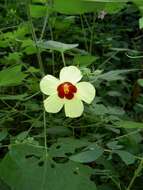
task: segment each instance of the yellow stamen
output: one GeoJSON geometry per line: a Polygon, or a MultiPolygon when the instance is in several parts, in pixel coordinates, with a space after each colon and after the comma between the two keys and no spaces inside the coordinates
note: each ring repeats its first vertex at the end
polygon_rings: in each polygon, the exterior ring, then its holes
{"type": "Polygon", "coordinates": [[[66,84],[64,86],[64,93],[67,94],[69,93],[69,86],[70,85],[66,84]]]}

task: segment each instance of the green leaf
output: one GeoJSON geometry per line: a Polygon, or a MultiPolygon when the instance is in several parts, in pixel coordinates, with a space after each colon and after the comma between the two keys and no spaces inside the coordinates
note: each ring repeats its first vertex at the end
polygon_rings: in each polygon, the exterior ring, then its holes
{"type": "Polygon", "coordinates": [[[102,104],[95,104],[93,110],[94,114],[99,115],[104,115],[108,113],[108,111],[107,107],[106,107],[102,104]]]}
{"type": "Polygon", "coordinates": [[[26,39],[22,41],[21,47],[23,52],[29,55],[29,54],[33,54],[37,52],[37,47],[36,49],[35,42],[33,40],[29,39],[26,39]]]}
{"type": "Polygon", "coordinates": [[[117,3],[115,2],[119,3],[123,2],[124,2],[124,3],[129,1],[127,0],[82,0],[85,1],[98,2],[111,3],[117,3]]]}
{"type": "Polygon", "coordinates": [[[85,55],[81,56],[82,55],[77,55],[76,57],[75,55],[74,61],[73,61],[75,65],[79,65],[81,67],[86,67],[90,65],[95,61],[96,61],[97,58],[94,56],[89,55],[85,55]]]}
{"type": "Polygon", "coordinates": [[[81,163],[87,163],[97,160],[103,153],[104,152],[103,149],[102,149],[99,147],[97,146],[93,146],[95,147],[91,147],[90,150],[89,150],[82,152],[79,153],[70,157],[70,160],[81,163]]]}
{"type": "Polygon", "coordinates": [[[125,162],[126,165],[133,164],[135,161],[135,156],[132,154],[126,151],[122,150],[114,150],[113,153],[115,153],[119,155],[121,159],[125,162]]]}
{"type": "Polygon", "coordinates": [[[47,0],[32,0],[33,3],[47,3],[47,0]]]}
{"type": "Polygon", "coordinates": [[[0,189],[3,190],[11,190],[10,187],[6,186],[8,185],[2,181],[0,177],[0,189]]]}
{"type": "Polygon", "coordinates": [[[55,41],[50,40],[48,41],[43,42],[45,41],[39,41],[38,44],[39,47],[45,49],[56,50],[54,51],[64,52],[68,50],[72,49],[78,46],[78,44],[67,44],[55,41]]]}
{"type": "Polygon", "coordinates": [[[139,28],[142,29],[143,29],[143,18],[142,16],[139,20],[139,28]]]}
{"type": "Polygon", "coordinates": [[[7,94],[3,95],[0,95],[0,99],[3,100],[17,100],[22,101],[26,98],[28,94],[26,93],[18,95],[5,95],[7,94]]]}
{"type": "Polygon", "coordinates": [[[7,61],[14,61],[17,62],[15,61],[20,61],[22,56],[22,53],[20,52],[12,52],[14,53],[9,53],[7,57],[5,57],[7,61]]]}
{"type": "Polygon", "coordinates": [[[72,0],[68,1],[62,0],[54,0],[54,10],[61,13],[68,14],[81,14],[89,12],[97,12],[103,10],[108,11],[106,12],[112,13],[116,12],[123,8],[127,0],[118,1],[104,0],[105,1],[101,0],[102,1],[98,0],[72,0]]]}
{"type": "Polygon", "coordinates": [[[32,17],[35,18],[44,17],[46,15],[48,7],[43,5],[44,6],[40,5],[30,5],[30,12],[32,17]]]}
{"type": "Polygon", "coordinates": [[[143,128],[143,123],[131,121],[127,121],[123,120],[124,121],[121,121],[117,123],[116,122],[116,127],[119,127],[122,128],[120,127],[125,128],[130,128],[128,129],[133,128],[143,128]]]}
{"type": "Polygon", "coordinates": [[[123,115],[125,113],[123,109],[119,107],[116,107],[112,106],[114,107],[109,106],[107,107],[102,104],[97,104],[99,103],[95,104],[94,103],[94,107],[92,112],[97,115],[107,115],[105,114],[110,115],[123,115]]]}
{"type": "Polygon", "coordinates": [[[74,153],[75,151],[75,149],[84,147],[88,145],[89,145],[89,143],[86,139],[82,139],[68,138],[59,138],[57,142],[58,143],[53,144],[50,149],[49,151],[50,155],[54,156],[55,157],[65,157],[66,155],[66,153],[74,153]]]}
{"type": "Polygon", "coordinates": [[[80,14],[93,11],[94,9],[95,11],[97,7],[91,2],[85,2],[81,0],[72,0],[68,1],[62,0],[54,0],[54,2],[53,6],[54,10],[60,13],[69,14],[80,14]]]}
{"type": "Polygon", "coordinates": [[[15,86],[20,85],[27,75],[22,72],[21,70],[22,66],[21,65],[18,65],[4,69],[1,71],[0,72],[0,86],[15,86]]]}
{"type": "Polygon", "coordinates": [[[132,0],[134,3],[135,4],[137,5],[142,15],[143,15],[143,1],[141,0],[132,0]]]}
{"type": "Polygon", "coordinates": [[[138,79],[138,83],[142,88],[143,86],[143,79],[138,79]]]}
{"type": "Polygon", "coordinates": [[[126,69],[124,70],[116,70],[107,72],[97,76],[98,77],[94,77],[96,78],[97,81],[97,79],[109,81],[122,80],[125,78],[121,75],[126,74],[130,72],[137,71],[137,69],[126,69]]]}
{"type": "Polygon", "coordinates": [[[7,129],[2,129],[0,132],[0,141],[2,141],[3,140],[7,137],[8,133],[7,129]]]}
{"type": "Polygon", "coordinates": [[[12,190],[41,190],[39,189],[46,190],[64,190],[62,189],[71,190],[85,190],[89,189],[92,190],[96,190],[95,184],[90,180],[90,176],[93,170],[87,166],[82,165],[69,161],[65,163],[58,164],[47,157],[45,160],[42,156],[45,154],[44,149],[31,146],[27,144],[18,144],[9,148],[10,150],[0,164],[0,175],[3,181],[6,181],[9,186],[10,186],[12,190]]]}
{"type": "Polygon", "coordinates": [[[111,106],[113,107],[109,106],[107,107],[108,109],[108,114],[115,115],[121,115],[125,114],[125,110],[124,112],[123,108],[117,107],[111,106]]]}
{"type": "Polygon", "coordinates": [[[121,145],[118,145],[118,141],[111,141],[113,142],[109,142],[107,145],[107,147],[114,150],[116,149],[120,149],[124,146],[121,145]]]}
{"type": "Polygon", "coordinates": [[[54,127],[48,127],[47,130],[48,134],[54,136],[54,135],[57,136],[67,136],[72,135],[72,132],[69,128],[61,126],[58,126],[54,127]]]}

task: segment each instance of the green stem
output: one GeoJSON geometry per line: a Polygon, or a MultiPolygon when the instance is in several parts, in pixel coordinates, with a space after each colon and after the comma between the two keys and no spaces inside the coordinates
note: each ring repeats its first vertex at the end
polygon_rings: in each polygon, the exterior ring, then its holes
{"type": "MultiPolygon", "coordinates": [[[[44,71],[44,67],[43,65],[41,56],[39,48],[37,44],[37,40],[34,27],[33,25],[32,18],[30,12],[30,3],[28,3],[27,9],[27,13],[29,20],[31,28],[32,37],[35,43],[35,44],[37,51],[37,57],[41,73],[42,77],[43,76],[45,75],[44,71]]],[[[44,163],[43,178],[41,186],[43,190],[44,188],[46,178],[47,164],[47,160],[48,162],[47,158],[49,155],[48,156],[47,143],[47,136],[46,121],[46,115],[44,107],[43,110],[43,118],[44,134],[44,150],[45,148],[44,155],[45,159],[44,160],[45,162],[44,163]]],[[[46,18],[44,24],[43,29],[41,35],[41,39],[42,39],[45,29],[47,20],[46,18]]],[[[43,101],[44,99],[44,94],[43,96],[43,101]]]]}
{"type": "Polygon", "coordinates": [[[62,51],[61,54],[64,66],[65,68],[66,64],[64,54],[62,51]]]}
{"type": "Polygon", "coordinates": [[[32,37],[35,43],[35,44],[37,51],[37,57],[40,69],[42,77],[43,76],[45,75],[44,72],[44,66],[43,65],[41,56],[39,48],[37,44],[37,38],[35,32],[34,26],[33,25],[32,18],[30,12],[30,6],[28,2],[27,9],[27,13],[30,24],[32,37]]]}
{"type": "Polygon", "coordinates": [[[81,14],[80,17],[80,18],[82,30],[84,36],[85,48],[87,52],[88,50],[88,46],[87,42],[86,33],[84,26],[84,24],[83,19],[81,14]]]}
{"type": "Polygon", "coordinates": [[[44,109],[43,114],[44,128],[44,140],[45,154],[46,159],[48,157],[47,144],[47,134],[46,121],[46,113],[44,109]]]}
{"type": "Polygon", "coordinates": [[[90,54],[92,54],[92,50],[94,37],[94,32],[95,26],[96,14],[94,13],[93,19],[93,23],[91,32],[90,45],[89,50],[90,54]]]}
{"type": "MultiPolygon", "coordinates": [[[[53,50],[52,52],[52,62],[53,74],[55,74],[55,54],[53,50]]],[[[54,36],[51,24],[49,22],[49,27],[51,38],[52,42],[54,40],[54,36]]]]}
{"type": "Polygon", "coordinates": [[[143,168],[143,160],[142,158],[137,169],[135,170],[134,175],[131,180],[126,190],[130,190],[135,180],[138,176],[142,170],[143,168]]]}
{"type": "Polygon", "coordinates": [[[49,14],[49,10],[48,3],[45,5],[47,6],[46,15],[45,17],[43,26],[40,38],[39,40],[42,40],[43,37],[45,32],[46,27],[48,20],[49,14]]]}

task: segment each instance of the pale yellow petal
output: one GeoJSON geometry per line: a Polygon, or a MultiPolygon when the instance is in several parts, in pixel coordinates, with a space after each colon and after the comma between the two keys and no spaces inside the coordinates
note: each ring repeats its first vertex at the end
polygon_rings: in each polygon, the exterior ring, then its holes
{"type": "Polygon", "coordinates": [[[43,93],[47,95],[55,94],[57,91],[57,86],[59,85],[60,81],[58,79],[51,75],[46,75],[45,78],[44,76],[40,82],[40,88],[43,93]]]}
{"type": "Polygon", "coordinates": [[[77,89],[77,93],[76,96],[80,99],[84,101],[89,104],[92,102],[95,96],[96,91],[95,90],[94,86],[88,82],[81,82],[76,84],[77,89]]]}
{"type": "Polygon", "coordinates": [[[65,67],[61,70],[60,75],[60,81],[65,82],[70,82],[74,84],[81,80],[82,76],[81,72],[77,67],[73,66],[66,66],[68,67],[65,67]]]}
{"type": "Polygon", "coordinates": [[[71,100],[69,100],[65,101],[65,112],[66,116],[72,118],[76,118],[81,116],[84,110],[84,107],[82,101],[78,99],[74,98],[71,100]]]}
{"type": "Polygon", "coordinates": [[[44,101],[44,106],[46,111],[50,113],[55,113],[59,112],[62,108],[64,104],[64,103],[63,99],[59,98],[57,94],[53,94],[55,95],[51,95],[46,99],[44,101]]]}

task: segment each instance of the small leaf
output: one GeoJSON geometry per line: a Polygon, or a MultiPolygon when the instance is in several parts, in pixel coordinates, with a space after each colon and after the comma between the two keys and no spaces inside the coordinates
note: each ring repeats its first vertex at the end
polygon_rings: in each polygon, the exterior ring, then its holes
{"type": "Polygon", "coordinates": [[[16,136],[16,138],[18,141],[22,141],[27,138],[27,137],[29,133],[29,131],[24,131],[22,132],[16,136]]]}
{"type": "Polygon", "coordinates": [[[15,95],[6,95],[6,94],[4,95],[0,95],[0,99],[3,100],[17,100],[22,101],[27,97],[27,93],[23,93],[25,94],[15,95]]]}
{"type": "Polygon", "coordinates": [[[99,147],[96,146],[96,147],[91,148],[91,149],[77,154],[70,157],[70,160],[81,163],[86,163],[91,162],[96,160],[103,154],[103,150],[99,147]]]}
{"type": "Polygon", "coordinates": [[[143,79],[138,79],[138,83],[142,88],[143,86],[143,79]]]}
{"type": "Polygon", "coordinates": [[[0,86],[16,86],[22,83],[23,80],[27,75],[22,72],[21,70],[22,66],[21,65],[18,65],[4,69],[1,71],[0,72],[0,86]]]}
{"type": "Polygon", "coordinates": [[[47,131],[49,135],[62,136],[72,135],[72,133],[70,129],[66,127],[61,126],[57,126],[55,127],[49,127],[48,126],[47,131]]]}
{"type": "Polygon", "coordinates": [[[67,44],[55,41],[50,40],[48,41],[43,42],[45,41],[39,41],[38,44],[39,47],[45,49],[56,50],[54,51],[64,52],[68,50],[72,49],[78,46],[78,44],[67,44]]]}
{"type": "Polygon", "coordinates": [[[113,142],[109,142],[107,145],[108,148],[116,150],[114,149],[120,149],[124,146],[120,145],[118,145],[118,141],[111,141],[113,142]]]}
{"type": "Polygon", "coordinates": [[[143,123],[131,121],[127,121],[123,120],[125,121],[121,121],[119,122],[115,124],[117,124],[116,127],[119,127],[122,128],[120,127],[125,128],[143,128],[143,123]]]}
{"type": "Polygon", "coordinates": [[[8,134],[8,133],[7,129],[2,129],[4,130],[0,131],[0,141],[4,140],[7,136],[8,134]]]}
{"type": "Polygon", "coordinates": [[[132,154],[126,151],[122,150],[114,150],[113,153],[115,153],[119,155],[121,159],[125,162],[126,165],[133,164],[135,161],[135,156],[132,154]]]}
{"type": "Polygon", "coordinates": [[[142,29],[143,29],[143,18],[142,16],[139,20],[139,28],[142,29]]]}

